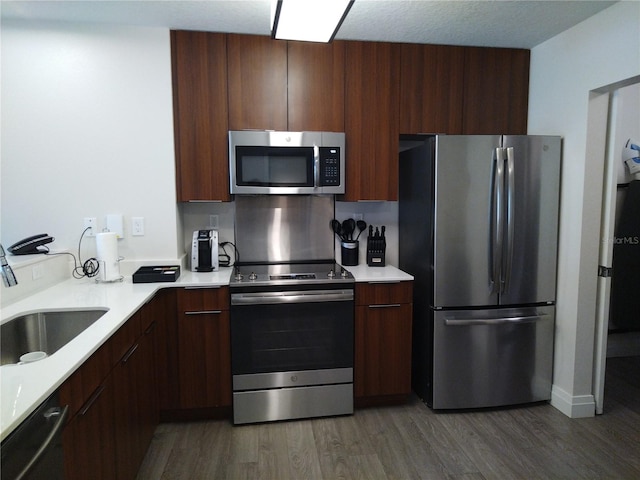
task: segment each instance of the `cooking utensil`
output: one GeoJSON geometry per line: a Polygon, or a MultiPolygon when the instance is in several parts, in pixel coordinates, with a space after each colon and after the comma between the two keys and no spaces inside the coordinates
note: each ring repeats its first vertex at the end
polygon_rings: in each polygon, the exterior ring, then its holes
{"type": "Polygon", "coordinates": [[[367,223],[362,220],[358,220],[356,223],[357,227],[359,230],[359,232],[355,240],[358,241],[359,238],[363,231],[367,228],[367,223]]]}
{"type": "Polygon", "coordinates": [[[349,233],[349,237],[350,241],[353,241],[353,233],[355,232],[356,228],[356,222],[353,218],[349,218],[351,219],[348,219],[349,233]]]}
{"type": "Polygon", "coordinates": [[[352,240],[352,235],[351,237],[354,227],[355,229],[355,221],[352,219],[347,219],[342,222],[342,228],[343,238],[346,242],[352,240]],[[353,221],[353,226],[352,224],[353,221]]]}
{"type": "Polygon", "coordinates": [[[344,241],[345,239],[343,235],[342,227],[340,222],[336,219],[332,219],[330,223],[330,225],[334,233],[338,236],[340,240],[344,241]]]}

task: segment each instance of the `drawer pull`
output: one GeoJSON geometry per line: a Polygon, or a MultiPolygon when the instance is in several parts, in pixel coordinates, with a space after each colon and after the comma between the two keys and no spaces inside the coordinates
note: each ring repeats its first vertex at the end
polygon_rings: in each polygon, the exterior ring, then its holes
{"type": "Polygon", "coordinates": [[[102,393],[104,389],[104,385],[100,385],[93,393],[79,412],[79,415],[84,416],[90,409],[97,400],[102,393]]]}
{"type": "Polygon", "coordinates": [[[155,319],[151,324],[149,324],[148,328],[144,331],[144,335],[148,335],[152,333],[155,329],[157,325],[157,323],[155,319]]]}
{"type": "Polygon", "coordinates": [[[369,308],[397,308],[401,307],[401,304],[377,304],[373,305],[369,305],[369,308]]]}
{"type": "Polygon", "coordinates": [[[130,358],[135,352],[138,348],[139,346],[140,345],[136,343],[135,345],[131,347],[123,357],[121,361],[122,364],[126,364],[130,358]]]}
{"type": "Polygon", "coordinates": [[[184,312],[186,316],[187,315],[196,315],[215,314],[220,314],[223,312],[220,310],[208,310],[204,311],[188,311],[184,312]]]}

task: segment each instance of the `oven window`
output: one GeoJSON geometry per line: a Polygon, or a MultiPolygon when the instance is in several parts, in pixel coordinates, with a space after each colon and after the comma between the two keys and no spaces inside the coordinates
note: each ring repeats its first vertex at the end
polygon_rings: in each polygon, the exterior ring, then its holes
{"type": "Polygon", "coordinates": [[[301,187],[314,185],[313,172],[314,159],[313,147],[272,147],[236,146],[236,182],[238,186],[268,186],[301,187]]]}
{"type": "Polygon", "coordinates": [[[278,305],[234,306],[231,311],[232,368],[233,375],[259,373],[353,367],[353,321],[354,309],[352,301],[278,305]]]}

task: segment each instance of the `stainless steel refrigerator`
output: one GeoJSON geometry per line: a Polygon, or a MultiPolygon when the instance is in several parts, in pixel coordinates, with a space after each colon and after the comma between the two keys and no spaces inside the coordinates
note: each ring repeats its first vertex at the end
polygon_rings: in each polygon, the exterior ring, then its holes
{"type": "Polygon", "coordinates": [[[413,389],[432,409],[454,409],[488,407],[518,404],[550,399],[554,336],[561,143],[560,137],[483,135],[476,136],[436,135],[402,135],[399,159],[399,246],[400,268],[414,275],[413,389]]]}

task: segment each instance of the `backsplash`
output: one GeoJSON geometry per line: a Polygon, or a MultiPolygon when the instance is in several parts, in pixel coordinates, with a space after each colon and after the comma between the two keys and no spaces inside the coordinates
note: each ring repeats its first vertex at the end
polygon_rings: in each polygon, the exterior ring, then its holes
{"type": "Polygon", "coordinates": [[[3,285],[1,286],[0,305],[3,307],[50,287],[60,282],[71,278],[71,272],[70,257],[67,255],[29,255],[23,257],[9,256],[7,258],[16,276],[18,283],[17,285],[9,288],[3,285]]]}
{"type": "MultiPolygon", "coordinates": [[[[182,229],[181,241],[185,252],[189,252],[193,233],[196,229],[215,228],[211,224],[211,215],[218,222],[219,242],[235,242],[235,202],[195,202],[179,204],[179,213],[181,217],[182,229]]],[[[369,225],[380,226],[385,225],[387,240],[386,263],[389,265],[398,266],[398,202],[345,202],[335,201],[335,218],[341,221],[354,216],[362,215],[364,221],[369,225]]],[[[360,237],[359,260],[359,265],[366,265],[366,232],[360,237]]],[[[340,263],[340,243],[334,235],[335,240],[334,244],[335,258],[340,263]]],[[[327,229],[331,228],[327,224],[327,229]]]]}

